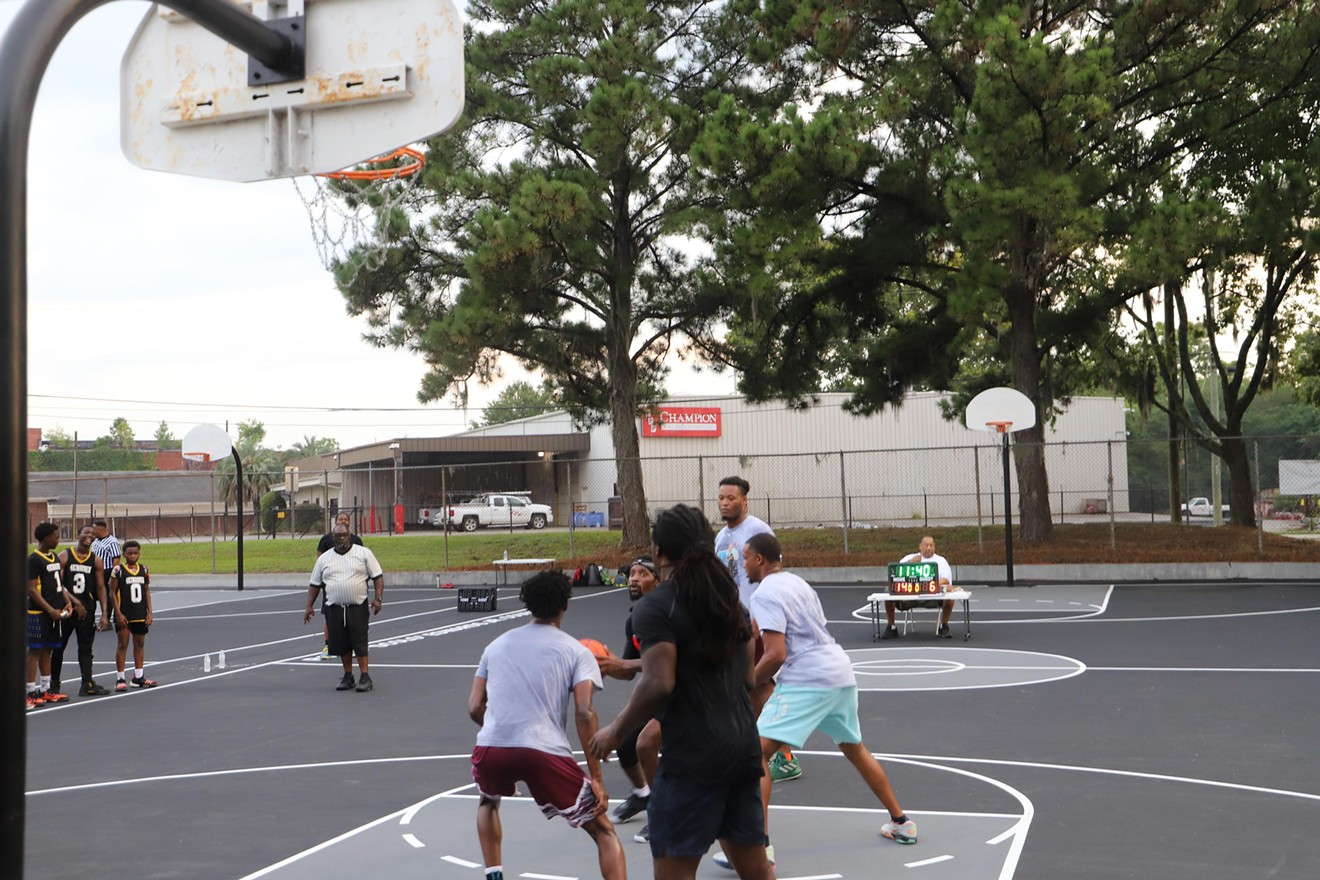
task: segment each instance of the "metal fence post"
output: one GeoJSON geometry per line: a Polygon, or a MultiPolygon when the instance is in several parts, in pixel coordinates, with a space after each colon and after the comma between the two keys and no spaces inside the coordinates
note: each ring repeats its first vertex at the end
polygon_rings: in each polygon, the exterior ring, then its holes
{"type": "Polygon", "coordinates": [[[839,465],[841,500],[841,512],[843,519],[842,525],[843,541],[843,551],[845,556],[849,555],[849,526],[847,516],[847,487],[845,471],[844,454],[842,449],[839,453],[839,465]]]}
{"type": "Polygon", "coordinates": [[[1113,439],[1106,441],[1108,463],[1107,488],[1107,504],[1109,515],[1111,553],[1116,553],[1116,541],[1114,485],[1113,452],[1113,439]]]}
{"type": "Polygon", "coordinates": [[[983,538],[983,517],[980,470],[979,465],[979,446],[974,445],[970,448],[973,454],[974,466],[976,499],[977,523],[978,551],[984,552],[983,538]]]}
{"type": "Polygon", "coordinates": [[[1258,548],[1258,553],[1263,559],[1264,549],[1263,506],[1260,502],[1261,493],[1260,458],[1259,440],[1253,442],[1254,454],[1255,488],[1253,494],[1255,500],[1258,548]]]}

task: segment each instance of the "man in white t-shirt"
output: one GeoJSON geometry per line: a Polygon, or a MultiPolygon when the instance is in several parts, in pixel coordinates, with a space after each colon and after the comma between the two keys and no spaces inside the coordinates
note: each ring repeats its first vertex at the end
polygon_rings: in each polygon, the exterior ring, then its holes
{"type": "Polygon", "coordinates": [[[519,597],[533,616],[532,622],[495,638],[482,654],[468,701],[469,716],[481,727],[471,760],[479,795],[477,824],[487,880],[502,880],[502,826],[498,813],[502,797],[514,795],[517,782],[522,781],[547,818],[559,816],[590,834],[597,847],[601,874],[607,880],[626,880],[626,859],[612,823],[604,813],[608,803],[599,760],[585,748],[598,729],[592,694],[602,686],[598,663],[590,651],[560,628],[571,593],[570,581],[561,571],[539,573],[523,583],[519,597]],[[574,705],[577,734],[587,756],[589,777],[576,762],[565,731],[570,700],[574,705]]]}
{"type": "MultiPolygon", "coordinates": [[[[784,743],[798,749],[816,729],[829,735],[892,816],[880,829],[882,835],[903,845],[917,842],[916,825],[903,813],[882,766],[866,748],[861,738],[856,681],[850,659],[829,633],[821,603],[814,589],[800,577],[782,570],[782,552],[777,538],[764,534],[752,537],[745,547],[744,560],[750,579],[761,582],[752,597],[752,613],[758,620],[764,643],[764,654],[755,666],[756,683],[775,681],[775,690],[761,712],[757,723],[763,760],[768,761],[784,743]]],[[[766,813],[767,835],[771,784],[768,775],[762,779],[762,800],[766,813]]]]}
{"type": "MultiPolygon", "coordinates": [[[[897,638],[899,634],[895,622],[895,611],[917,607],[941,608],[937,634],[939,638],[952,639],[949,623],[955,604],[954,600],[923,599],[909,601],[884,603],[887,623],[882,639],[897,638]]],[[[944,557],[936,553],[935,539],[929,535],[923,537],[919,545],[919,551],[900,560],[903,563],[929,562],[936,564],[938,581],[942,590],[948,591],[953,589],[951,566],[944,557]]]]}
{"type": "MultiPolygon", "coordinates": [[[[720,481],[717,499],[720,517],[726,523],[717,535],[715,544],[716,554],[728,568],[738,586],[740,602],[750,611],[752,594],[757,587],[748,577],[743,560],[743,549],[749,539],[756,534],[775,535],[770,526],[758,517],[750,514],[748,498],[750,483],[740,476],[727,476],[720,481]]],[[[796,779],[802,775],[802,769],[790,748],[786,747],[770,761],[769,770],[771,781],[780,782],[796,779]]],[[[752,692],[751,697],[754,711],[758,713],[770,695],[771,687],[767,686],[752,692]]],[[[761,653],[761,641],[757,637],[757,660],[761,653]]]]}

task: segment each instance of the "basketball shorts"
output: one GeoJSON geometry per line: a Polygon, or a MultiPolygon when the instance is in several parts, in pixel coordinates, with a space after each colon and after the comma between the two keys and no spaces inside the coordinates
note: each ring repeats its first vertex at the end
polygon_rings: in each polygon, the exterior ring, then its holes
{"type": "Polygon", "coordinates": [[[720,782],[665,771],[663,764],[652,784],[647,813],[652,857],[690,858],[704,855],[716,839],[726,839],[737,845],[757,846],[766,842],[764,818],[760,794],[760,773],[748,774],[720,782]]]}
{"type": "Polygon", "coordinates": [[[816,688],[781,684],[775,690],[763,709],[757,721],[758,732],[761,737],[797,748],[802,747],[812,732],[819,730],[829,736],[836,743],[854,744],[862,741],[858,713],[858,692],[855,686],[835,688],[816,688]]]}
{"type": "Polygon", "coordinates": [[[48,614],[41,610],[34,611],[29,609],[27,613],[26,633],[28,650],[40,650],[46,648],[55,649],[61,647],[62,643],[60,627],[58,622],[50,618],[48,614]]]}
{"type": "Polygon", "coordinates": [[[127,627],[128,631],[132,634],[145,636],[149,631],[149,627],[145,620],[129,620],[127,627]]]}
{"type": "Polygon", "coordinates": [[[369,607],[365,604],[348,606],[332,604],[326,604],[323,609],[327,625],[327,642],[329,653],[334,656],[343,656],[349,654],[355,654],[360,657],[368,656],[369,607]]]}
{"type": "Polygon", "coordinates": [[[473,777],[481,794],[492,801],[514,795],[517,781],[523,781],[546,818],[561,816],[573,827],[579,827],[595,817],[598,803],[587,776],[580,766],[570,757],[552,754],[535,749],[516,747],[476,746],[471,757],[473,777]]]}

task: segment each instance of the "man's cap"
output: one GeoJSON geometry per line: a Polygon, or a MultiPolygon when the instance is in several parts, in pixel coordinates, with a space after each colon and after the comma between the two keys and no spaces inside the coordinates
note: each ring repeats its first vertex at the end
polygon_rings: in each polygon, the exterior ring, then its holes
{"type": "Polygon", "coordinates": [[[650,556],[640,556],[629,564],[629,571],[632,567],[640,565],[645,568],[658,577],[659,573],[656,565],[650,556]]]}

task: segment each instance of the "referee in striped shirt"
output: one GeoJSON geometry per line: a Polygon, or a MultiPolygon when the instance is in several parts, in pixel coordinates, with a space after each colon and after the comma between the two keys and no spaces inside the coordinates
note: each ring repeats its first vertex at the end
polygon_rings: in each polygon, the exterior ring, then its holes
{"type": "Polygon", "coordinates": [[[345,672],[336,690],[356,689],[359,693],[373,690],[368,661],[368,636],[370,613],[378,615],[381,610],[384,586],[383,571],[372,551],[362,545],[352,543],[352,534],[347,525],[337,524],[332,530],[333,547],[318,557],[311,575],[303,623],[309,622],[315,614],[314,606],[319,590],[326,590],[323,611],[326,617],[329,652],[340,657],[345,672]],[[357,654],[360,676],[355,684],[352,668],[352,657],[357,654]],[[374,582],[374,597],[368,606],[368,586],[374,582]]]}
{"type": "MultiPolygon", "coordinates": [[[[108,588],[110,574],[121,558],[121,545],[118,539],[109,531],[107,521],[103,519],[96,519],[91,522],[96,539],[91,546],[91,551],[102,563],[108,588]]],[[[113,621],[113,612],[106,610],[114,606],[113,598],[107,593],[108,608],[103,608],[103,616],[113,621]]]]}

